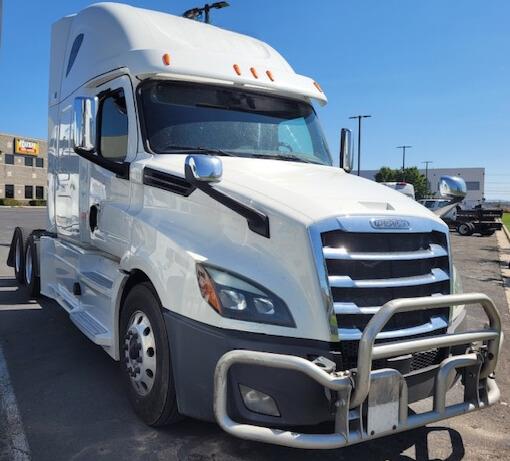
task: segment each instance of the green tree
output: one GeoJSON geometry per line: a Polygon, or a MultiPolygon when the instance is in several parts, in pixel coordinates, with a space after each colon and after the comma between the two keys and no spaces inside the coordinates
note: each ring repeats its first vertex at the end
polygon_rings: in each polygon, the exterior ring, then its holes
{"type": "Polygon", "coordinates": [[[394,169],[384,166],[376,174],[374,179],[378,182],[395,182],[402,181],[413,185],[415,190],[415,195],[417,200],[425,197],[428,193],[428,189],[425,176],[420,173],[417,167],[412,167],[404,169],[404,174],[402,174],[402,169],[394,169]]]}
{"type": "Polygon", "coordinates": [[[389,167],[384,166],[380,168],[380,169],[377,174],[376,172],[375,178],[376,182],[393,182],[397,181],[396,176],[396,174],[397,170],[394,170],[389,167]]]}

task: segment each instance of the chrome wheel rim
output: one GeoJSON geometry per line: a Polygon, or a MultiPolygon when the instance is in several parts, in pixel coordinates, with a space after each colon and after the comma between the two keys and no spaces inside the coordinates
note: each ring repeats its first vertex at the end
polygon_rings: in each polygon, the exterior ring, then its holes
{"type": "Polygon", "coordinates": [[[146,314],[141,311],[136,311],[131,317],[129,322],[127,331],[124,338],[124,358],[126,365],[126,369],[132,385],[134,389],[139,395],[144,396],[151,392],[157,372],[156,367],[156,349],[155,338],[152,326],[146,314]]]}
{"type": "Polygon", "coordinates": [[[21,246],[19,237],[16,241],[15,252],[15,269],[18,274],[20,272],[21,262],[21,246]]]}
{"type": "Polygon", "coordinates": [[[25,280],[28,285],[32,279],[32,256],[30,247],[28,247],[27,250],[25,257],[25,280]]]}

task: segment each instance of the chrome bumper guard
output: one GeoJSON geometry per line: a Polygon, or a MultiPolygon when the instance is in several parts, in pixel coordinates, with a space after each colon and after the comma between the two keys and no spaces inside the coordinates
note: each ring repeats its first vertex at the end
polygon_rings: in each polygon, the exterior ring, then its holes
{"type": "Polygon", "coordinates": [[[473,293],[430,297],[398,299],[386,303],[370,320],[363,333],[359,344],[357,369],[349,371],[326,371],[319,360],[314,362],[295,356],[243,350],[236,350],[225,353],[218,361],[215,372],[214,411],[218,423],[226,432],[244,439],[298,448],[313,449],[331,449],[345,446],[403,431],[490,406],[499,400],[500,394],[493,375],[502,341],[501,322],[499,314],[492,300],[484,294],[473,293]],[[329,390],[337,397],[333,402],[336,408],[335,419],[335,432],[327,434],[308,434],[239,423],[232,420],[227,413],[227,394],[228,372],[234,363],[239,363],[294,370],[305,374],[329,390]],[[397,313],[448,306],[481,304],[489,320],[489,326],[485,329],[374,345],[376,337],[393,315],[397,313]],[[469,353],[448,357],[439,365],[436,373],[433,410],[418,414],[409,414],[406,380],[398,371],[390,368],[372,371],[372,361],[448,346],[471,345],[469,353]],[[454,371],[461,371],[463,375],[464,393],[463,402],[446,406],[446,394],[454,376],[454,371]],[[481,347],[473,347],[472,343],[480,343],[481,347]]]}

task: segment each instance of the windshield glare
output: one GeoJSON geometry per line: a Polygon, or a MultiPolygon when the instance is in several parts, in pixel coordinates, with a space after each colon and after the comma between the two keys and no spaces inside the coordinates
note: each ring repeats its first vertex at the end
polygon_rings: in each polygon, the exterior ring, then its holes
{"type": "Polygon", "coordinates": [[[300,160],[328,165],[332,164],[330,155],[316,115],[312,106],[304,102],[233,88],[174,82],[151,82],[142,87],[142,100],[147,140],[152,151],[156,153],[170,153],[180,146],[187,148],[193,147],[224,151],[234,155],[272,157],[300,160]]]}

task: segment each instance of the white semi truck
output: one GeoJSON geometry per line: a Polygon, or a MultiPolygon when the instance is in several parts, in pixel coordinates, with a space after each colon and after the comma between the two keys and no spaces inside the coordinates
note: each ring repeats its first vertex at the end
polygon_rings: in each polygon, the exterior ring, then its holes
{"type": "MultiPolygon", "coordinates": [[[[27,285],[31,294],[53,298],[82,332],[121,364],[129,397],[137,414],[152,427],[177,422],[183,415],[215,422],[236,437],[301,448],[333,448],[354,444],[486,407],[499,400],[494,374],[501,340],[500,318],[492,301],[483,294],[462,294],[452,260],[447,226],[433,213],[394,190],[350,174],[350,133],[342,130],[340,168],[334,167],[312,103],[327,103],[321,87],[311,79],[297,74],[278,52],[261,41],[209,25],[167,14],[104,2],[57,21],[52,30],[48,139],[48,224],[45,230],[16,229],[8,258],[19,281],[27,285]],[[480,303],[489,318],[487,329],[463,330],[465,306],[480,303]],[[465,398],[454,406],[445,404],[445,393],[460,376],[465,398]],[[433,409],[418,415],[409,410],[410,403],[433,395],[433,409]],[[321,434],[296,428],[323,424],[332,426],[321,434]]],[[[460,180],[445,178],[442,190],[451,198],[462,197],[466,187],[460,180]]]]}

